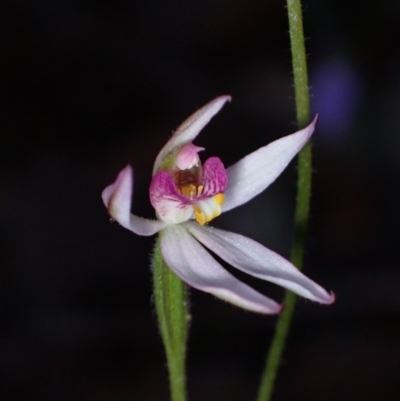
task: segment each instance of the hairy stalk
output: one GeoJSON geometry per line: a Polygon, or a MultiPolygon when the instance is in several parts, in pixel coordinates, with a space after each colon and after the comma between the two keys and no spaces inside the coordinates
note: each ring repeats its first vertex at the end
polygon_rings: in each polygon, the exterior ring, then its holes
{"type": "MultiPolygon", "coordinates": [[[[299,129],[304,127],[310,122],[310,106],[307,69],[301,5],[301,0],[287,0],[287,9],[288,13],[294,81],[297,121],[299,129]]],[[[299,154],[298,165],[297,195],[295,217],[295,231],[291,254],[291,262],[301,270],[303,263],[305,240],[310,206],[312,163],[311,145],[309,142],[299,154]]],[[[279,366],[291,323],[296,301],[296,297],[293,293],[286,291],[284,300],[285,309],[278,319],[274,336],[269,351],[264,371],[262,375],[257,401],[270,401],[279,366]]]]}
{"type": "Polygon", "coordinates": [[[158,323],[166,353],[170,384],[171,401],[186,401],[186,378],[185,371],[186,349],[189,316],[187,298],[187,289],[185,284],[168,267],[162,257],[160,246],[160,237],[158,237],[155,245],[152,263],[154,284],[154,294],[158,323]]]}

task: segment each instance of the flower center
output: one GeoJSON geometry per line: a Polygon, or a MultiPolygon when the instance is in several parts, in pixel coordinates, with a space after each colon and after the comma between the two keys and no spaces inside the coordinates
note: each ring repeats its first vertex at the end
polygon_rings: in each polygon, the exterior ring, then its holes
{"type": "Polygon", "coordinates": [[[176,187],[180,193],[188,199],[193,200],[195,197],[200,196],[203,189],[203,185],[200,185],[200,180],[201,170],[197,167],[193,167],[185,170],[178,170],[173,173],[173,176],[176,187]]]}
{"type": "Polygon", "coordinates": [[[224,201],[224,196],[221,192],[211,197],[200,199],[203,192],[204,186],[199,184],[200,168],[196,167],[191,168],[192,169],[174,171],[174,181],[179,192],[188,199],[192,201],[200,197],[193,206],[194,212],[194,218],[200,225],[204,225],[221,214],[221,205],[224,201]]]}
{"type": "Polygon", "coordinates": [[[190,184],[190,185],[179,188],[180,193],[187,198],[191,200],[192,200],[196,197],[198,197],[201,195],[203,188],[203,186],[202,185],[196,186],[192,184],[190,184]]]}

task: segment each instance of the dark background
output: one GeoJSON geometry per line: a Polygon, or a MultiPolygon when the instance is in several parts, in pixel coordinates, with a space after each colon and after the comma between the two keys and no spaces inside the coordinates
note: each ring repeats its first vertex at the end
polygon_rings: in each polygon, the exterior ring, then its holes
{"type": "MultiPolygon", "coordinates": [[[[207,127],[195,143],[208,149],[204,156],[219,155],[227,166],[264,144],[296,130],[287,19],[284,1],[240,0],[162,1],[16,0],[2,6],[0,168],[0,399],[8,401],[44,401],[167,400],[169,396],[165,361],[153,308],[149,260],[154,238],[139,237],[110,222],[99,195],[128,162],[135,168],[134,213],[152,218],[153,212],[147,199],[153,159],[170,134],[188,115],[219,94],[230,93],[234,99],[207,127]]],[[[337,294],[337,303],[328,308],[300,299],[273,400],[320,401],[340,400],[363,401],[400,399],[400,275],[399,271],[400,131],[400,2],[309,0],[304,7],[313,109],[320,117],[314,143],[313,200],[305,270],[308,275],[337,294]]],[[[195,290],[191,292],[193,318],[189,345],[188,374],[190,401],[246,401],[254,398],[276,318],[248,313],[195,290]]],[[[212,224],[248,235],[287,257],[292,237],[296,171],[293,163],[270,189],[250,203],[215,220],[212,224]]],[[[239,275],[264,293],[282,300],[282,289],[239,275]]]]}

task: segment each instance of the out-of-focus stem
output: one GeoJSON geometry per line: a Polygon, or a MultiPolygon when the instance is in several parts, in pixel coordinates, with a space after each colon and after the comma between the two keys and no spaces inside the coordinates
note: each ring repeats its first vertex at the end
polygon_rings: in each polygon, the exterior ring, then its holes
{"type": "MultiPolygon", "coordinates": [[[[310,105],[307,68],[301,5],[301,0],[287,0],[287,8],[288,14],[294,82],[297,122],[299,129],[304,127],[310,122],[310,105]]],[[[295,231],[291,254],[291,262],[302,270],[306,233],[309,213],[311,192],[312,158],[311,145],[309,142],[298,155],[298,172],[295,220],[295,231]]],[[[284,298],[285,308],[278,320],[274,336],[269,351],[258,394],[257,401],[269,401],[272,395],[279,366],[291,323],[297,297],[292,293],[287,291],[284,298]]]]}

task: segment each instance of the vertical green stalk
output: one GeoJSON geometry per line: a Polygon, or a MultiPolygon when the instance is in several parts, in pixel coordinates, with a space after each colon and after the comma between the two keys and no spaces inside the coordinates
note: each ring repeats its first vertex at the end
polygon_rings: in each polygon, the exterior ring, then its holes
{"type": "Polygon", "coordinates": [[[170,384],[171,401],[186,401],[186,379],[185,370],[186,348],[189,315],[187,301],[187,290],[186,286],[168,267],[162,257],[160,246],[160,237],[158,237],[155,245],[152,263],[154,284],[154,295],[158,322],[162,338],[166,353],[170,384]]]}
{"type": "MultiPolygon", "coordinates": [[[[310,122],[310,106],[307,69],[301,5],[301,0],[287,0],[287,9],[288,13],[294,81],[297,122],[299,128],[303,128],[310,122]]],[[[291,254],[291,262],[301,270],[303,263],[305,241],[309,212],[311,192],[311,185],[312,163],[311,145],[309,142],[299,154],[298,163],[297,195],[295,217],[295,231],[291,254]]],[[[284,300],[285,308],[278,320],[274,336],[269,351],[258,394],[257,401],[269,401],[271,398],[277,373],[292,319],[296,301],[296,297],[293,293],[286,291],[284,300]]]]}

